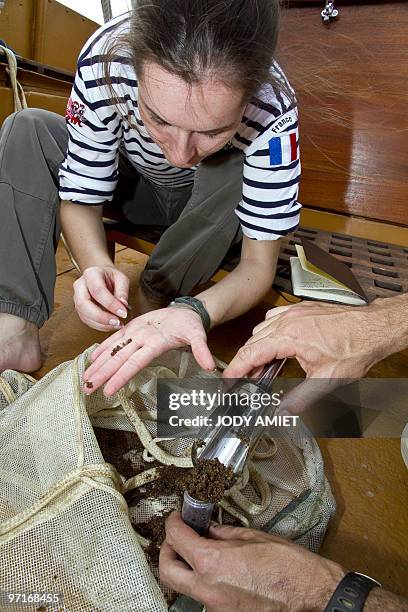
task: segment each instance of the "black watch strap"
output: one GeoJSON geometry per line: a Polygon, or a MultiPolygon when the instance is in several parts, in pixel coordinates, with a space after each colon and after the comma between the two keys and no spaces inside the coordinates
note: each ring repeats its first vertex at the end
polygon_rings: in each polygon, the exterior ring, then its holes
{"type": "Polygon", "coordinates": [[[210,317],[203,303],[198,299],[193,297],[187,296],[179,297],[168,304],[173,307],[179,305],[181,306],[186,306],[197,312],[201,318],[206,334],[210,330],[211,326],[211,322],[210,317]]]}
{"type": "Polygon", "coordinates": [[[375,580],[362,574],[354,572],[350,572],[346,574],[337,587],[325,609],[324,612],[362,612],[365,602],[371,590],[375,587],[381,587],[381,584],[375,580]]]}

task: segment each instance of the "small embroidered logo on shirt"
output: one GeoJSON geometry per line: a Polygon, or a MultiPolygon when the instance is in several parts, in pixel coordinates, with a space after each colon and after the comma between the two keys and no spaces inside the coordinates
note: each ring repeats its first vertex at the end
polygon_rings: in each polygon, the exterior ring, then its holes
{"type": "Polygon", "coordinates": [[[291,133],[272,138],[269,143],[270,162],[271,166],[277,166],[286,165],[298,159],[298,150],[297,133],[291,133]]]}
{"type": "Polygon", "coordinates": [[[66,120],[75,125],[81,126],[84,119],[85,109],[85,105],[69,98],[67,103],[67,107],[65,116],[66,120]]]}

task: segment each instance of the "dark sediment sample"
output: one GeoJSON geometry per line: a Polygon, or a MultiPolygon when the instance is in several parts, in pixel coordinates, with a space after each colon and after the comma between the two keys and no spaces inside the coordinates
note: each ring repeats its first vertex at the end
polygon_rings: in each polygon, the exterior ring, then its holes
{"type": "Polygon", "coordinates": [[[123,457],[130,451],[141,452],[143,447],[137,434],[131,432],[94,427],[96,437],[105,461],[112,464],[119,473],[127,479],[144,470],[144,464],[135,465],[129,458],[123,457]]]}
{"type": "MultiPolygon", "coordinates": [[[[193,468],[181,468],[174,466],[163,466],[159,468],[160,473],[158,480],[148,484],[144,487],[145,491],[132,491],[137,494],[132,500],[135,505],[143,498],[160,498],[164,496],[177,495],[182,502],[183,493],[187,490],[191,496],[198,500],[216,503],[222,499],[224,492],[232,486],[234,479],[234,474],[232,468],[223,466],[216,458],[212,460],[199,460],[193,468]]],[[[158,564],[160,547],[165,537],[165,521],[172,509],[162,514],[153,516],[146,522],[132,523],[138,533],[151,541],[145,552],[152,563],[158,564]]],[[[129,505],[132,505],[130,501],[127,496],[129,505]]]]}
{"type": "Polygon", "coordinates": [[[113,356],[118,352],[124,348],[126,346],[132,342],[132,338],[129,338],[124,342],[115,346],[111,352],[111,356],[113,356]]]}
{"type": "Polygon", "coordinates": [[[147,465],[140,460],[136,462],[125,456],[132,451],[136,454],[143,452],[143,446],[136,433],[95,427],[94,431],[105,460],[113,465],[121,475],[127,479],[147,469],[158,467],[159,475],[156,480],[126,494],[129,505],[136,505],[141,499],[175,495],[182,499],[184,491],[188,491],[191,496],[200,501],[205,501],[216,503],[222,499],[224,492],[232,486],[234,477],[232,468],[226,467],[216,459],[198,459],[194,468],[181,468],[173,465],[163,466],[156,461],[152,462],[147,465]]]}
{"type": "MultiPolygon", "coordinates": [[[[124,494],[129,507],[136,506],[144,499],[151,498],[155,499],[167,496],[177,496],[180,503],[175,505],[180,507],[185,490],[197,500],[217,503],[222,499],[224,492],[230,488],[234,481],[234,474],[232,468],[223,466],[217,459],[207,460],[198,460],[194,468],[181,468],[173,465],[163,466],[156,461],[145,464],[140,457],[143,447],[136,433],[95,427],[94,431],[105,460],[113,465],[121,475],[127,479],[148,469],[156,467],[159,473],[157,480],[124,494]],[[127,456],[132,450],[137,457],[134,462],[127,456]]],[[[160,547],[165,537],[165,520],[172,510],[153,516],[146,522],[132,523],[136,531],[151,542],[145,552],[152,563],[157,564],[159,557],[160,547]]]]}
{"type": "Polygon", "coordinates": [[[189,469],[179,468],[175,466],[164,466],[160,468],[160,474],[159,479],[146,488],[147,492],[146,497],[151,497],[158,498],[162,496],[173,495],[175,494],[182,497],[186,489],[191,496],[200,501],[205,501],[216,503],[222,499],[225,491],[230,488],[234,480],[234,476],[232,468],[226,467],[217,459],[205,460],[198,460],[195,466],[189,469]]]}
{"type": "Polygon", "coordinates": [[[198,460],[196,465],[190,471],[189,480],[186,484],[186,489],[191,496],[197,500],[202,501],[216,503],[221,501],[225,491],[232,486],[234,479],[233,468],[225,466],[216,459],[204,459],[198,460]]]}
{"type": "Polygon", "coordinates": [[[145,551],[152,563],[158,563],[159,557],[160,547],[165,538],[165,523],[167,516],[173,511],[171,510],[162,514],[153,516],[146,522],[132,523],[136,531],[145,538],[151,541],[148,548],[145,551]]]}

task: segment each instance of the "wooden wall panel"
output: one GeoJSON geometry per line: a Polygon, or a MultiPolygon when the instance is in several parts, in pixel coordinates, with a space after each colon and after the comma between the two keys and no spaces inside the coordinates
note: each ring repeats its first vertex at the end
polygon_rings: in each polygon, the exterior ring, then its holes
{"type": "Polygon", "coordinates": [[[13,113],[14,109],[14,100],[13,93],[11,89],[6,87],[0,86],[0,126],[1,126],[6,117],[13,113]]]}
{"type": "Polygon", "coordinates": [[[338,20],[327,26],[321,23],[319,6],[289,9],[283,14],[279,56],[281,63],[298,94],[301,118],[301,146],[303,170],[300,198],[304,205],[408,225],[408,140],[406,136],[408,128],[408,46],[405,39],[408,29],[408,2],[394,2],[382,4],[343,5],[338,20]]]}
{"type": "Polygon", "coordinates": [[[41,108],[47,110],[52,111],[61,115],[65,115],[65,112],[67,104],[67,97],[61,96],[30,91],[26,93],[27,106],[34,108],[41,108]]]}
{"type": "MultiPolygon", "coordinates": [[[[72,85],[70,81],[51,77],[34,71],[19,69],[18,72],[18,78],[19,82],[25,91],[35,91],[62,96],[68,97],[70,93],[72,85]]],[[[0,63],[0,85],[10,87],[10,81],[7,73],[6,72],[6,66],[0,63]]]]}
{"type": "Polygon", "coordinates": [[[5,41],[18,54],[25,57],[31,57],[33,48],[33,29],[35,8],[33,0],[6,0],[4,7],[0,14],[0,38],[5,41]]]}
{"type": "MultiPolygon", "coordinates": [[[[65,113],[67,102],[67,97],[62,95],[48,94],[43,92],[31,91],[25,91],[26,99],[28,107],[35,108],[40,108],[52,111],[61,115],[65,115],[65,113]]],[[[0,126],[1,126],[6,117],[14,112],[14,102],[13,93],[10,88],[0,86],[0,126]]]]}
{"type": "Polygon", "coordinates": [[[6,41],[18,55],[23,57],[71,71],[75,71],[76,62],[81,48],[99,25],[54,0],[6,0],[5,5],[0,14],[0,38],[6,41]]]}
{"type": "Polygon", "coordinates": [[[76,63],[81,49],[89,37],[98,29],[99,25],[54,0],[38,0],[36,19],[34,47],[34,60],[74,72],[76,68],[76,63]]]}

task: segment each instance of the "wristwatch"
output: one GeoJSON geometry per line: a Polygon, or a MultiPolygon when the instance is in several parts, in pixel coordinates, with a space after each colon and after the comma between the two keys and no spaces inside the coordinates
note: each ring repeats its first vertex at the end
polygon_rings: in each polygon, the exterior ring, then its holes
{"type": "Polygon", "coordinates": [[[176,306],[187,307],[191,309],[197,313],[201,318],[202,324],[207,334],[211,327],[211,322],[209,314],[204,305],[199,299],[189,296],[184,296],[176,298],[171,302],[170,302],[169,306],[176,306]]]}
{"type": "Polygon", "coordinates": [[[325,609],[324,612],[362,612],[365,602],[371,590],[376,587],[382,587],[379,582],[363,574],[355,572],[350,572],[346,574],[337,587],[325,609]]]}

